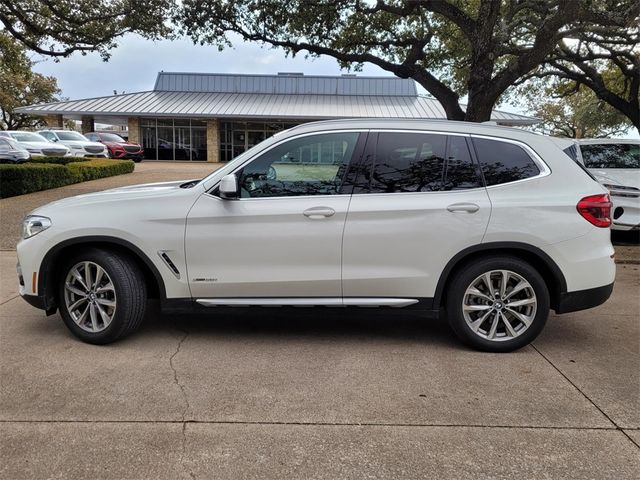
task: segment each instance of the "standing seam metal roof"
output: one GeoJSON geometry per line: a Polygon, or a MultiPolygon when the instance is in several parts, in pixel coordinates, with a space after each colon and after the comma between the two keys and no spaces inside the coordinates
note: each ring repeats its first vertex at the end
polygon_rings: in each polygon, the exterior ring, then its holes
{"type": "MultiPolygon", "coordinates": [[[[178,73],[159,72],[153,91],[141,92],[36,105],[16,109],[17,112],[37,115],[60,114],[77,117],[85,115],[105,117],[130,116],[208,118],[260,118],[309,120],[316,119],[349,118],[397,118],[442,119],[447,117],[442,106],[436,99],[417,96],[416,85],[413,80],[393,77],[380,77],[276,75],[245,75],[178,73]]],[[[492,120],[512,124],[532,124],[538,122],[535,118],[505,112],[493,111],[492,120]]]]}

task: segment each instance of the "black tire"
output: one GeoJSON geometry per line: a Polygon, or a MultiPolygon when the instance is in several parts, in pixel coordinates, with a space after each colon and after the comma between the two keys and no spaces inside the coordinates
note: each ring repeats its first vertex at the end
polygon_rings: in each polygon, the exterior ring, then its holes
{"type": "Polygon", "coordinates": [[[59,272],[58,304],[61,316],[66,325],[73,334],[84,342],[101,345],[111,343],[132,333],[138,329],[144,317],[146,308],[147,298],[146,286],[144,276],[132,258],[111,251],[94,248],[89,248],[66,259],[59,272]],[[72,268],[82,262],[92,262],[102,268],[110,279],[115,291],[116,306],[111,321],[104,330],[97,332],[91,332],[83,329],[72,319],[65,302],[65,280],[72,268]]]}
{"type": "MultiPolygon", "coordinates": [[[[548,289],[544,280],[538,271],[528,263],[516,257],[500,256],[493,256],[476,260],[457,271],[451,281],[447,293],[446,306],[448,322],[455,333],[466,344],[483,351],[496,352],[509,352],[524,347],[534,340],[543,329],[549,314],[550,303],[548,289]],[[481,334],[475,333],[465,319],[463,311],[463,304],[465,293],[474,281],[485,273],[498,270],[505,270],[513,272],[526,280],[533,289],[537,301],[535,314],[529,326],[517,336],[510,339],[505,335],[501,341],[487,339],[481,334]]],[[[502,327],[505,332],[507,328],[503,323],[502,327]]],[[[516,319],[510,314],[509,318],[516,319]]]]}

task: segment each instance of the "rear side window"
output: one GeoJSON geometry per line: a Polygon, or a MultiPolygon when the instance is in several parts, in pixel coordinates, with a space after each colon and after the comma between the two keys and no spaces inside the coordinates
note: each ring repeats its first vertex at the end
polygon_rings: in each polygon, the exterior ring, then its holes
{"type": "Polygon", "coordinates": [[[477,155],[487,186],[501,184],[533,177],[538,175],[540,171],[538,167],[529,154],[521,147],[514,144],[501,141],[481,138],[473,138],[473,142],[477,155]]]}
{"type": "Polygon", "coordinates": [[[628,168],[640,168],[640,145],[620,143],[621,144],[585,144],[581,145],[581,151],[585,164],[587,168],[628,168]]]}
{"type": "Polygon", "coordinates": [[[378,136],[375,159],[371,170],[369,186],[364,191],[374,193],[427,192],[473,188],[481,186],[477,168],[473,161],[464,137],[431,134],[395,132],[380,132],[378,136]]]}

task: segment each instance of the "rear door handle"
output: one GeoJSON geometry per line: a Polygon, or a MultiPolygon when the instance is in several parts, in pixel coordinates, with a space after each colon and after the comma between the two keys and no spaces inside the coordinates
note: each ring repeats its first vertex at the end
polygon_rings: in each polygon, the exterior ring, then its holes
{"type": "Polygon", "coordinates": [[[473,213],[477,212],[480,208],[477,204],[471,203],[457,203],[448,206],[447,209],[449,212],[456,213],[473,213]]]}
{"type": "Polygon", "coordinates": [[[329,207],[323,207],[319,206],[321,207],[317,207],[309,208],[302,213],[307,217],[311,219],[319,219],[333,216],[335,214],[335,210],[329,207]]]}

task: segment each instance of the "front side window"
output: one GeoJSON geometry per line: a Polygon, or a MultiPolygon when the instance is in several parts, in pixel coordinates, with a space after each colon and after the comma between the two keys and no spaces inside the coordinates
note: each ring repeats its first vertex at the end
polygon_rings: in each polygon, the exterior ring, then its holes
{"type": "Polygon", "coordinates": [[[293,139],[271,149],[254,160],[237,172],[240,185],[242,198],[253,198],[318,195],[331,195],[338,194],[345,174],[358,140],[359,132],[345,132],[313,135],[293,139]]]}
{"type": "Polygon", "coordinates": [[[619,168],[624,168],[628,169],[635,168],[640,168],[640,144],[635,144],[620,143],[618,144],[584,144],[580,146],[582,155],[587,168],[598,168],[602,169],[619,168]]]}
{"type": "Polygon", "coordinates": [[[473,138],[473,142],[477,155],[485,180],[487,186],[507,183],[537,176],[540,172],[539,168],[528,153],[520,146],[507,142],[496,140],[480,138],[473,138]]]}

